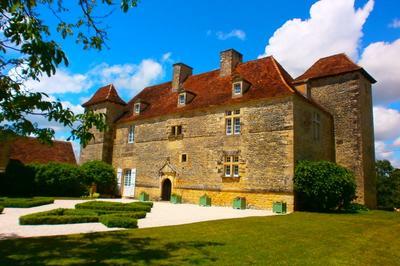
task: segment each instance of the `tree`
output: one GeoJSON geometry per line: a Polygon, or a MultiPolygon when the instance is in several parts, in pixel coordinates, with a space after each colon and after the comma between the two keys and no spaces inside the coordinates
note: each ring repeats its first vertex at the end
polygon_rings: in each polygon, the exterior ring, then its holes
{"type": "Polygon", "coordinates": [[[301,203],[301,208],[306,210],[319,211],[327,211],[341,209],[348,207],[352,201],[356,198],[356,184],[354,174],[345,168],[328,161],[301,161],[296,164],[294,183],[294,187],[297,194],[297,198],[301,203]]]}
{"type": "MultiPolygon", "coordinates": [[[[116,5],[113,0],[78,0],[76,6],[80,11],[80,15],[75,21],[68,21],[68,10],[63,4],[63,0],[2,0],[0,4],[0,132],[0,139],[14,134],[21,135],[34,135],[44,142],[50,142],[56,132],[50,128],[42,128],[28,117],[41,116],[50,121],[55,121],[70,129],[71,133],[69,139],[79,139],[83,147],[94,137],[90,130],[93,126],[102,131],[106,130],[105,117],[101,114],[97,114],[91,111],[87,111],[83,114],[74,114],[70,109],[63,106],[60,101],[51,99],[47,94],[40,92],[33,92],[25,85],[27,80],[38,80],[44,75],[51,76],[55,74],[58,66],[63,65],[68,66],[67,57],[62,48],[50,34],[55,29],[62,38],[74,38],[78,44],[83,46],[83,49],[95,49],[100,50],[106,45],[107,35],[105,27],[101,27],[102,18],[109,14],[99,15],[96,11],[104,7],[112,8],[116,5]],[[49,10],[57,18],[58,23],[54,29],[45,24],[41,16],[42,10],[49,10]]],[[[127,12],[129,8],[137,6],[137,0],[120,0],[120,6],[123,12],[127,12]]]]}
{"type": "Polygon", "coordinates": [[[116,191],[117,185],[117,179],[114,170],[112,166],[102,161],[90,161],[81,165],[81,169],[83,174],[85,183],[88,185],[95,183],[97,187],[97,191],[101,194],[113,195],[116,191]]]}
{"type": "Polygon", "coordinates": [[[400,208],[400,169],[396,169],[392,166],[390,162],[386,160],[379,160],[376,162],[377,184],[377,200],[379,208],[387,209],[400,208]]]}

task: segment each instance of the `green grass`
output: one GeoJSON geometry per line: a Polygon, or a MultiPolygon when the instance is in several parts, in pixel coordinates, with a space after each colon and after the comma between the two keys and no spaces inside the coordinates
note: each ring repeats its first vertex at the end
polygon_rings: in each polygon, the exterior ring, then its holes
{"type": "Polygon", "coordinates": [[[1,205],[7,208],[27,208],[39,206],[48,204],[52,204],[54,202],[54,198],[44,197],[23,198],[13,198],[4,197],[0,198],[0,205],[1,205]]]}
{"type": "Polygon", "coordinates": [[[0,265],[187,265],[191,264],[238,265],[389,265],[400,265],[400,213],[373,211],[360,214],[336,214],[296,213],[284,216],[246,218],[216,221],[176,226],[66,236],[19,239],[0,241],[0,265]]]}

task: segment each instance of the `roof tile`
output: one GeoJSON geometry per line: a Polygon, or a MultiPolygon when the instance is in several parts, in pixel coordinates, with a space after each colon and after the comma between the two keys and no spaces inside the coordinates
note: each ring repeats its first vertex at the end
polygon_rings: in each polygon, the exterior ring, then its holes
{"type": "Polygon", "coordinates": [[[109,101],[117,104],[126,105],[126,104],[119,96],[113,84],[110,84],[103,87],[99,88],[96,92],[91,98],[91,99],[83,104],[82,105],[83,107],[87,107],[91,105],[92,105],[109,101]]]}

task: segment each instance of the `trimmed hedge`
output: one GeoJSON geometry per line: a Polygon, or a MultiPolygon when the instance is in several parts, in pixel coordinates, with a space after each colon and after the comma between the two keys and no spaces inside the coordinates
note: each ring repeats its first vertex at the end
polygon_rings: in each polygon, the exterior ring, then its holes
{"type": "Polygon", "coordinates": [[[55,203],[53,198],[37,197],[33,197],[35,198],[0,198],[0,204],[5,207],[16,208],[27,208],[44,205],[55,203]]]}
{"type": "Polygon", "coordinates": [[[110,228],[137,228],[137,219],[123,216],[122,218],[120,214],[109,214],[111,215],[106,215],[100,216],[99,221],[106,226],[110,228]]]}
{"type": "Polygon", "coordinates": [[[141,211],[150,212],[152,207],[152,205],[148,204],[143,204],[142,202],[124,203],[115,202],[99,201],[88,201],[90,202],[86,202],[75,205],[75,209],[101,210],[121,212],[120,211],[130,212],[134,212],[141,211]]]}
{"type": "Polygon", "coordinates": [[[23,216],[19,218],[20,225],[30,225],[51,224],[67,224],[82,223],[86,223],[99,222],[99,218],[95,212],[86,210],[64,209],[60,208],[52,210],[49,211],[36,213],[23,216]]]}

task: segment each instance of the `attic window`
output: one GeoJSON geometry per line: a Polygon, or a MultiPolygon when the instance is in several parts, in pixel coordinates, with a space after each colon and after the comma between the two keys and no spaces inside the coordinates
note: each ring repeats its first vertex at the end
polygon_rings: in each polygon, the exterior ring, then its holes
{"type": "Polygon", "coordinates": [[[140,109],[141,109],[140,103],[135,103],[134,107],[134,111],[137,115],[138,114],[140,113],[140,109]]]}
{"type": "Polygon", "coordinates": [[[233,83],[233,95],[241,95],[242,93],[242,82],[237,82],[233,83]]]}
{"type": "Polygon", "coordinates": [[[186,103],[186,93],[181,93],[180,95],[179,93],[178,104],[181,105],[185,105],[186,103]]]}

